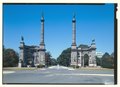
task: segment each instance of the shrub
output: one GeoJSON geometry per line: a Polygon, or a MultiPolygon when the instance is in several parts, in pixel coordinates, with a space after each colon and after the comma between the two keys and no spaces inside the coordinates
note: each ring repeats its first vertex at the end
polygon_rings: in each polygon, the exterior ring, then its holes
{"type": "Polygon", "coordinates": [[[38,65],[37,68],[41,68],[45,67],[45,65],[38,65]]]}
{"type": "Polygon", "coordinates": [[[79,68],[79,66],[72,65],[69,67],[78,68],[79,68]]]}

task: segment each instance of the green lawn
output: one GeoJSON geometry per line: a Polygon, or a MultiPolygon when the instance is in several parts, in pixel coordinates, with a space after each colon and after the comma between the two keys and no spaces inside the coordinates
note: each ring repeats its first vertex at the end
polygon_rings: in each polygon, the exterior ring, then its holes
{"type": "Polygon", "coordinates": [[[34,70],[39,68],[33,67],[21,67],[23,68],[15,67],[4,67],[3,70],[34,70]]]}

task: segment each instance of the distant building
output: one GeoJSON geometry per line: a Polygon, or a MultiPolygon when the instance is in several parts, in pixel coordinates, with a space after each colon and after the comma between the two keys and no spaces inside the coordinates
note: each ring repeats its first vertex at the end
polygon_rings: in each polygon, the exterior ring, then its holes
{"type": "Polygon", "coordinates": [[[74,66],[72,65],[77,66],[83,67],[88,66],[96,66],[96,57],[95,59],[96,55],[96,47],[95,40],[92,40],[92,42],[90,46],[86,45],[83,45],[83,44],[78,47],[77,48],[76,41],[76,23],[75,14],[72,20],[72,38],[71,53],[71,66],[74,66]]]}
{"type": "Polygon", "coordinates": [[[44,37],[44,18],[42,14],[41,21],[41,41],[39,46],[35,46],[33,45],[31,46],[25,45],[24,39],[25,38],[21,37],[20,48],[19,46],[20,52],[18,67],[27,67],[29,65],[30,66],[45,65],[45,53],[46,49],[45,51],[44,37]]]}
{"type": "Polygon", "coordinates": [[[96,56],[99,58],[102,58],[103,54],[102,52],[96,52],[96,56]]]}

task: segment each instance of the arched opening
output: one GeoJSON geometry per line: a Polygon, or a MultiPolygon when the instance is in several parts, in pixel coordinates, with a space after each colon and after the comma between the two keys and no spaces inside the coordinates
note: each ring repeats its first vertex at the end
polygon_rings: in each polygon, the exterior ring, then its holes
{"type": "Polygon", "coordinates": [[[89,66],[89,58],[88,54],[85,54],[84,57],[84,67],[89,66]]]}

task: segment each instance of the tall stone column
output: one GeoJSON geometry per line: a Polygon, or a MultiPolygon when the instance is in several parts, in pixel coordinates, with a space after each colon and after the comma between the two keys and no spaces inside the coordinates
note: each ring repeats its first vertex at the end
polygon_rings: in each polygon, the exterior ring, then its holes
{"type": "Polygon", "coordinates": [[[42,14],[41,23],[41,44],[44,44],[44,18],[42,14]]]}
{"type": "Polygon", "coordinates": [[[44,17],[42,13],[41,22],[41,38],[40,45],[40,49],[44,49],[43,50],[45,49],[44,38],[44,17]]]}
{"type": "Polygon", "coordinates": [[[25,38],[21,37],[20,48],[19,46],[20,51],[19,62],[18,63],[18,67],[22,67],[24,62],[26,61],[24,61],[25,59],[25,54],[24,53],[25,49],[24,46],[25,48],[24,39],[25,38]]]}
{"type": "Polygon", "coordinates": [[[41,22],[41,39],[40,43],[39,56],[39,60],[38,58],[39,61],[40,66],[41,65],[45,65],[45,50],[44,37],[44,17],[42,13],[41,22]]]}
{"type": "Polygon", "coordinates": [[[77,57],[77,53],[76,40],[76,21],[75,16],[74,14],[72,21],[72,39],[71,52],[71,65],[75,65],[76,66],[78,61],[77,57]]]}
{"type": "Polygon", "coordinates": [[[72,21],[72,44],[75,45],[76,45],[76,25],[75,14],[72,21]]]}

